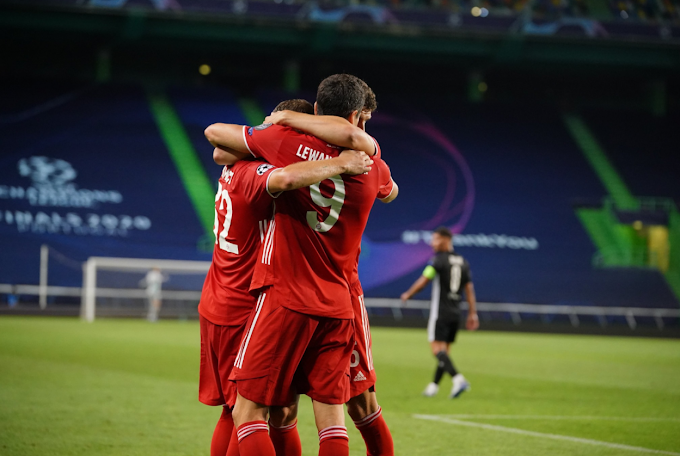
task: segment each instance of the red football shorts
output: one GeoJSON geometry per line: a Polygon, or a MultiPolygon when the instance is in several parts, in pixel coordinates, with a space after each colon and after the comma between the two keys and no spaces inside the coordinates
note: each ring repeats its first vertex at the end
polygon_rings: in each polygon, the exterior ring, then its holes
{"type": "Polygon", "coordinates": [[[237,326],[219,326],[200,316],[201,352],[199,380],[199,401],[207,405],[215,406],[219,405],[234,406],[236,398],[236,385],[228,379],[232,371],[235,359],[239,349],[245,325],[237,326]]]}
{"type": "Polygon", "coordinates": [[[345,404],[350,398],[349,366],[354,340],[353,320],[342,320],[303,314],[286,308],[281,305],[284,300],[273,286],[260,294],[255,311],[251,314],[231,378],[236,381],[239,394],[256,403],[271,406],[286,406],[295,402],[298,394],[306,394],[314,400],[328,404],[345,404]]]}
{"type": "Polygon", "coordinates": [[[358,281],[351,286],[351,296],[354,313],[355,343],[350,362],[350,396],[354,397],[362,393],[375,385],[376,379],[371,348],[372,344],[369,321],[364,302],[363,289],[358,281]]]}

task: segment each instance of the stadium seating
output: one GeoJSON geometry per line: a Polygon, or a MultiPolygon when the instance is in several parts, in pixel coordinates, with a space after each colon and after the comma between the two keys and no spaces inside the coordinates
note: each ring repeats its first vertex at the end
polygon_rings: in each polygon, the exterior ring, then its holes
{"type": "Polygon", "coordinates": [[[677,168],[671,161],[671,155],[667,152],[677,148],[671,132],[675,130],[680,120],[679,116],[656,117],[646,112],[618,112],[591,110],[585,113],[585,118],[605,150],[615,152],[610,154],[612,162],[635,195],[650,197],[665,197],[674,199],[678,207],[680,207],[680,184],[678,180],[677,168]]]}
{"type": "Polygon", "coordinates": [[[247,124],[246,120],[238,105],[235,95],[230,90],[210,88],[189,90],[180,88],[172,88],[169,92],[170,99],[178,113],[196,151],[211,180],[216,182],[223,168],[215,164],[212,158],[213,149],[206,140],[204,134],[204,129],[212,123],[218,122],[242,124],[247,124]]]}
{"type": "MultiPolygon", "coordinates": [[[[88,9],[97,8],[103,11],[114,9],[154,9],[160,13],[175,14],[179,12],[202,15],[208,14],[229,17],[267,19],[295,23],[301,20],[312,22],[330,23],[345,22],[361,24],[406,24],[428,29],[484,30],[505,33],[512,33],[521,30],[529,33],[547,35],[559,34],[562,27],[571,28],[570,34],[580,29],[596,27],[601,30],[596,34],[588,33],[593,37],[616,37],[635,36],[656,40],[680,37],[680,5],[678,0],[610,0],[603,2],[588,0],[537,0],[533,2],[522,0],[366,1],[323,1],[319,2],[255,0],[244,2],[231,2],[215,0],[178,0],[171,2],[154,2],[146,0],[112,2],[101,0],[92,0],[86,4],[88,9]],[[528,29],[517,25],[532,23],[539,26],[528,29]]],[[[26,0],[25,3],[40,7],[84,7],[80,0],[26,0]]]]}
{"type": "MultiPolygon", "coordinates": [[[[627,268],[595,269],[591,261],[596,250],[573,208],[582,201],[599,201],[607,194],[564,126],[560,112],[547,107],[517,108],[500,104],[468,105],[433,99],[406,100],[379,94],[380,108],[367,128],[378,140],[402,192],[393,205],[376,204],[365,235],[359,271],[368,297],[397,297],[417,277],[431,255],[427,234],[438,225],[449,225],[458,233],[457,248],[470,262],[481,301],[581,305],[675,307],[679,305],[659,271],[627,268]]],[[[0,249],[19,262],[1,262],[2,283],[37,283],[39,244],[47,243],[74,260],[82,261],[93,255],[202,260],[211,256],[196,249],[203,230],[154,121],[143,89],[130,86],[65,87],[55,91],[40,91],[29,85],[2,89],[7,102],[0,117],[6,148],[0,173],[0,249]],[[89,207],[33,207],[27,199],[9,199],[9,187],[39,186],[38,177],[21,172],[19,160],[40,155],[66,161],[78,174],[68,182],[47,184],[118,192],[122,202],[100,202],[89,207]],[[65,222],[36,222],[37,212],[58,213],[65,220],[69,212],[80,216],[82,226],[65,228],[65,222]],[[6,213],[30,212],[33,220],[20,229],[16,217],[10,222],[6,213]],[[123,215],[132,216],[131,228],[122,229],[123,215]]],[[[657,136],[654,129],[670,128],[670,123],[653,127],[653,118],[620,119],[625,141],[594,114],[585,116],[606,148],[616,152],[613,160],[635,193],[677,196],[677,185],[671,190],[672,167],[632,160],[642,147],[657,136]],[[656,180],[652,173],[664,174],[656,180]]],[[[168,95],[210,179],[216,179],[221,169],[211,161],[212,148],[203,138],[203,128],[214,121],[246,123],[237,95],[225,89],[170,89],[168,95]]],[[[264,89],[255,100],[265,113],[288,94],[264,89]]],[[[68,271],[49,277],[52,284],[80,286],[78,272],[68,271]]]]}
{"type": "MultiPolygon", "coordinates": [[[[39,267],[39,247],[44,242],[73,260],[83,261],[90,256],[106,256],[181,259],[209,259],[211,255],[198,252],[196,246],[203,231],[151,115],[144,91],[139,87],[125,86],[63,87],[47,88],[38,84],[3,83],[2,137],[4,145],[0,169],[1,245],[2,257],[14,261],[1,261],[0,274],[3,283],[37,283],[39,267]],[[55,164],[74,172],[59,182],[55,164]],[[58,199],[42,202],[29,200],[30,192],[58,199]],[[26,160],[34,169],[22,170],[20,160],[26,160]],[[31,165],[31,156],[48,158],[31,165]],[[90,198],[97,192],[103,194],[104,198],[90,198]]],[[[82,274],[77,268],[51,268],[50,284],[80,287],[82,274]]]]}
{"type": "MultiPolygon", "coordinates": [[[[535,238],[540,246],[535,250],[463,246],[457,247],[471,262],[480,296],[491,301],[553,303],[580,305],[678,306],[660,272],[647,270],[621,269],[611,270],[593,269],[590,260],[596,249],[574,213],[573,205],[581,201],[597,200],[605,195],[605,191],[564,128],[557,112],[536,107],[519,112],[514,108],[500,106],[468,107],[454,107],[431,100],[422,104],[429,107],[427,114],[458,148],[468,162],[474,177],[474,213],[462,233],[480,233],[535,238]]],[[[415,207],[426,206],[431,199],[437,201],[435,187],[426,193],[407,186],[409,174],[400,175],[401,167],[392,166],[395,177],[402,185],[404,199],[415,207]]],[[[379,135],[388,161],[392,162],[391,148],[404,151],[400,141],[391,142],[390,134],[379,135]]],[[[419,274],[418,269],[398,283],[402,289],[419,274]]],[[[390,293],[386,286],[373,291],[379,294],[390,293]]],[[[409,207],[400,214],[411,213],[409,207]]]]}

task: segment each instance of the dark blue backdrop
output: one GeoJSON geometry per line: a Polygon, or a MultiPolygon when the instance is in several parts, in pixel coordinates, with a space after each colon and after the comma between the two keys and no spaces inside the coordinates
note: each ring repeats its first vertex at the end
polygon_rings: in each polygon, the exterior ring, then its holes
{"type": "MultiPolygon", "coordinates": [[[[376,203],[364,237],[359,271],[367,296],[397,297],[417,278],[431,254],[427,242],[430,230],[445,224],[459,234],[455,247],[469,260],[480,301],[671,307],[678,305],[661,275],[657,271],[629,269],[593,269],[591,262],[595,249],[572,208],[575,201],[602,199],[606,192],[563,126],[558,112],[547,108],[518,109],[504,106],[453,106],[440,100],[419,100],[417,105],[382,96],[379,109],[367,129],[377,138],[401,192],[399,198],[390,205],[376,203]]],[[[44,242],[78,262],[95,255],[106,256],[206,260],[211,256],[196,249],[203,231],[151,115],[144,93],[139,87],[117,86],[44,88],[28,85],[2,88],[3,103],[0,120],[0,283],[38,283],[39,246],[44,242]],[[35,201],[27,195],[62,196],[56,203],[35,201]]],[[[210,178],[216,180],[221,169],[211,161],[212,148],[203,137],[203,128],[214,121],[246,123],[235,96],[225,89],[175,89],[168,93],[210,178]]],[[[56,267],[50,275],[51,284],[80,285],[80,271],[56,267]]],[[[267,112],[285,95],[263,91],[258,100],[267,112]]],[[[593,121],[597,131],[608,132],[606,122],[593,121]]],[[[636,180],[624,166],[624,179],[636,180]]],[[[630,181],[633,189],[645,185],[630,181]]]]}

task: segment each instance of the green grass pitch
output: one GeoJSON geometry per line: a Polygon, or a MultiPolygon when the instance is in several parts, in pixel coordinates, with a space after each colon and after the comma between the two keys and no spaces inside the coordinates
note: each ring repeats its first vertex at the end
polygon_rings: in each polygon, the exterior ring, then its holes
{"type": "MultiPolygon", "coordinates": [[[[434,367],[424,330],[373,328],[375,366],[378,374],[378,398],[394,437],[397,455],[518,455],[522,456],[680,454],[680,341],[631,338],[480,332],[463,332],[452,350],[455,363],[472,383],[472,390],[454,401],[447,398],[451,380],[444,378],[439,396],[426,399],[419,394],[430,380],[434,367]]],[[[197,402],[197,377],[199,358],[199,328],[197,322],[163,321],[157,324],[127,320],[99,320],[90,325],[74,319],[0,317],[0,456],[48,455],[208,455],[213,426],[221,410],[197,402]]],[[[318,445],[309,400],[302,398],[299,428],[305,455],[317,455],[318,445]]],[[[362,439],[348,419],[351,455],[365,455],[362,439]]]]}

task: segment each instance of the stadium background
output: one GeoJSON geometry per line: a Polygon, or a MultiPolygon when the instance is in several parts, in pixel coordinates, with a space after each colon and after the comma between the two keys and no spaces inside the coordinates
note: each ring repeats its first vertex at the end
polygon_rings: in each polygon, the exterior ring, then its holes
{"type": "Polygon", "coordinates": [[[49,284],[78,287],[83,280],[78,264],[91,256],[208,260],[212,227],[211,192],[220,169],[212,163],[203,128],[214,121],[255,124],[280,100],[299,95],[313,100],[315,86],[325,75],[346,70],[365,79],[378,94],[379,110],[368,128],[380,142],[403,194],[392,206],[376,206],[364,238],[360,271],[367,297],[395,298],[418,276],[429,255],[428,232],[443,223],[461,234],[455,244],[472,265],[481,302],[599,306],[677,308],[680,291],[680,225],[675,204],[680,197],[674,133],[680,118],[679,52],[680,32],[677,3],[592,1],[339,3],[215,1],[36,1],[2,3],[3,65],[0,180],[1,284],[36,284],[42,243],[73,262],[51,261],[49,284]],[[68,169],[45,174],[44,166],[56,164],[68,169]]]}
{"type": "MultiPolygon", "coordinates": [[[[42,311],[37,296],[42,245],[49,245],[49,286],[80,290],[83,262],[93,256],[209,261],[212,237],[214,182],[219,174],[202,130],[213,121],[255,124],[280,100],[300,96],[313,100],[317,83],[331,73],[350,72],[366,80],[376,92],[380,108],[367,128],[378,139],[402,193],[392,205],[376,205],[364,236],[360,272],[371,311],[379,397],[399,454],[562,455],[680,454],[680,361],[677,341],[612,335],[677,337],[680,288],[680,193],[677,134],[680,123],[680,6],[676,0],[506,0],[331,2],[192,0],[1,0],[0,5],[0,315],[0,455],[205,454],[218,412],[197,403],[198,324],[175,318],[195,316],[195,299],[178,307],[166,301],[162,321],[154,326],[140,319],[100,319],[89,325],[72,318],[21,317],[15,314],[78,315],[79,293],[51,293],[42,311]],[[419,396],[434,368],[423,329],[381,328],[378,324],[423,326],[427,313],[424,303],[401,309],[396,298],[418,276],[430,255],[429,232],[442,223],[455,229],[457,250],[470,260],[479,300],[486,304],[480,333],[461,332],[453,357],[474,388],[457,401],[419,396]],[[560,331],[599,332],[609,337],[548,334],[560,331]],[[488,329],[540,330],[548,335],[495,332],[488,329]],[[561,309],[593,309],[575,317],[561,309]]],[[[298,423],[306,455],[317,453],[313,417],[305,405],[298,423]]],[[[100,286],[137,289],[140,276],[112,271],[98,275],[100,286]]],[[[173,275],[163,287],[179,292],[200,288],[201,275],[173,275]]],[[[352,455],[365,454],[359,434],[349,425],[352,455]]],[[[133,299],[122,296],[98,299],[97,306],[115,307],[133,299]]]]}

